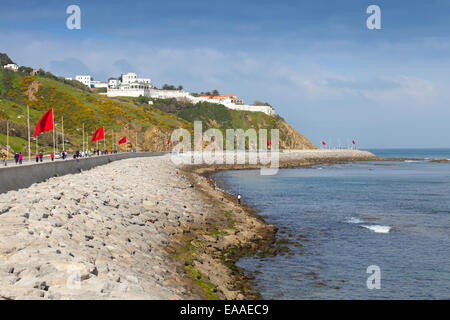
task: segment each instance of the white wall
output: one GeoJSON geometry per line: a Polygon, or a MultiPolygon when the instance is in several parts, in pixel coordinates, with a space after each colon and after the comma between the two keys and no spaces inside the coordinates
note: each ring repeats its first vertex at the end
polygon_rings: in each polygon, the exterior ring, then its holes
{"type": "Polygon", "coordinates": [[[147,87],[147,89],[134,89],[130,88],[128,89],[122,88],[118,89],[108,88],[107,92],[107,96],[110,97],[137,97],[141,96],[150,97],[150,91],[147,87]]]}
{"type": "Polygon", "coordinates": [[[150,88],[150,97],[153,98],[167,99],[168,98],[187,98],[191,97],[189,93],[181,90],[165,90],[150,88]]]}

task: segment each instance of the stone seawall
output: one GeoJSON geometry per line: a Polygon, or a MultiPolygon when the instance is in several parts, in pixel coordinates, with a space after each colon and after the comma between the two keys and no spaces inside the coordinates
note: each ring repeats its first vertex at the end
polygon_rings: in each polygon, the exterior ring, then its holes
{"type": "Polygon", "coordinates": [[[150,152],[144,152],[142,153],[122,153],[104,156],[97,156],[89,158],[85,158],[76,160],[71,159],[63,161],[58,159],[54,162],[47,162],[30,165],[22,165],[20,166],[12,165],[6,168],[0,169],[0,194],[13,190],[16,190],[28,187],[35,183],[41,182],[53,177],[62,176],[68,174],[80,173],[80,172],[91,169],[98,166],[107,164],[114,161],[132,158],[158,156],[166,153],[150,152]]]}

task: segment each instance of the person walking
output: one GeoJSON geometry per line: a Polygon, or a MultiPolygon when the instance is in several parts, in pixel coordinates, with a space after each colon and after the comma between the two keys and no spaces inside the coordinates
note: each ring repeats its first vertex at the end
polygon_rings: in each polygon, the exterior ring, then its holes
{"type": "Polygon", "coordinates": [[[41,162],[43,162],[43,155],[44,157],[42,150],[39,154],[40,163],[41,162]]]}
{"type": "Polygon", "coordinates": [[[19,154],[17,153],[15,153],[14,158],[16,165],[18,164],[19,158],[19,154]]]}
{"type": "Polygon", "coordinates": [[[39,161],[39,156],[38,152],[35,156],[36,162],[37,164],[39,161]]]}
{"type": "Polygon", "coordinates": [[[239,206],[241,203],[241,194],[238,194],[237,198],[239,206]]]}
{"type": "Polygon", "coordinates": [[[5,167],[6,165],[7,167],[7,156],[4,154],[2,154],[2,159],[5,167]]]}
{"type": "Polygon", "coordinates": [[[52,152],[50,156],[51,157],[51,161],[54,161],[55,156],[53,152],[52,152]]]}
{"type": "Polygon", "coordinates": [[[19,164],[22,164],[23,160],[23,156],[21,152],[19,154],[19,164]]]}

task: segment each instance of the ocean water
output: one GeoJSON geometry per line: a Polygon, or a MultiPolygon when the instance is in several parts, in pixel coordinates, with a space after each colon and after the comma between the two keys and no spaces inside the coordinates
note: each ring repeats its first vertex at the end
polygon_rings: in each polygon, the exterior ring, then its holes
{"type": "MultiPolygon", "coordinates": [[[[370,162],[329,165],[320,165],[308,168],[281,169],[276,176],[261,176],[258,170],[223,171],[214,176],[231,193],[241,193],[245,202],[255,207],[266,220],[280,229],[276,238],[293,240],[296,244],[289,244],[290,254],[261,258],[254,257],[242,259],[237,264],[255,275],[254,284],[265,299],[450,299],[450,164],[425,161],[402,162],[370,162]],[[380,268],[380,289],[368,289],[367,284],[368,277],[367,268],[374,265],[380,268]]],[[[433,154],[445,154],[445,149],[428,155],[426,149],[414,152],[433,159],[433,154]]],[[[409,157],[398,151],[389,151],[399,157],[409,157]]]]}
{"type": "Polygon", "coordinates": [[[430,149],[407,148],[403,149],[369,149],[367,150],[381,157],[386,158],[406,158],[429,159],[450,159],[450,149],[430,149]]]}

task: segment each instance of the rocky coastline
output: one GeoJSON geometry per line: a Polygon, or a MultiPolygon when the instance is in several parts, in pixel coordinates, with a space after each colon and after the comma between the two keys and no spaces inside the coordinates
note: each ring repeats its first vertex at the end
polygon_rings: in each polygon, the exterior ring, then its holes
{"type": "MultiPolygon", "coordinates": [[[[268,224],[255,213],[254,209],[244,204],[238,206],[234,196],[213,188],[206,177],[218,170],[257,168],[259,166],[175,166],[170,160],[170,154],[158,157],[121,160],[80,173],[53,178],[25,189],[0,194],[0,298],[5,299],[256,299],[260,297],[250,284],[251,278],[233,264],[241,257],[253,254],[272,255],[285,250],[284,246],[276,242],[276,228],[268,224]]],[[[355,150],[333,153],[310,150],[280,154],[280,167],[377,159],[373,154],[355,150]]]]}

